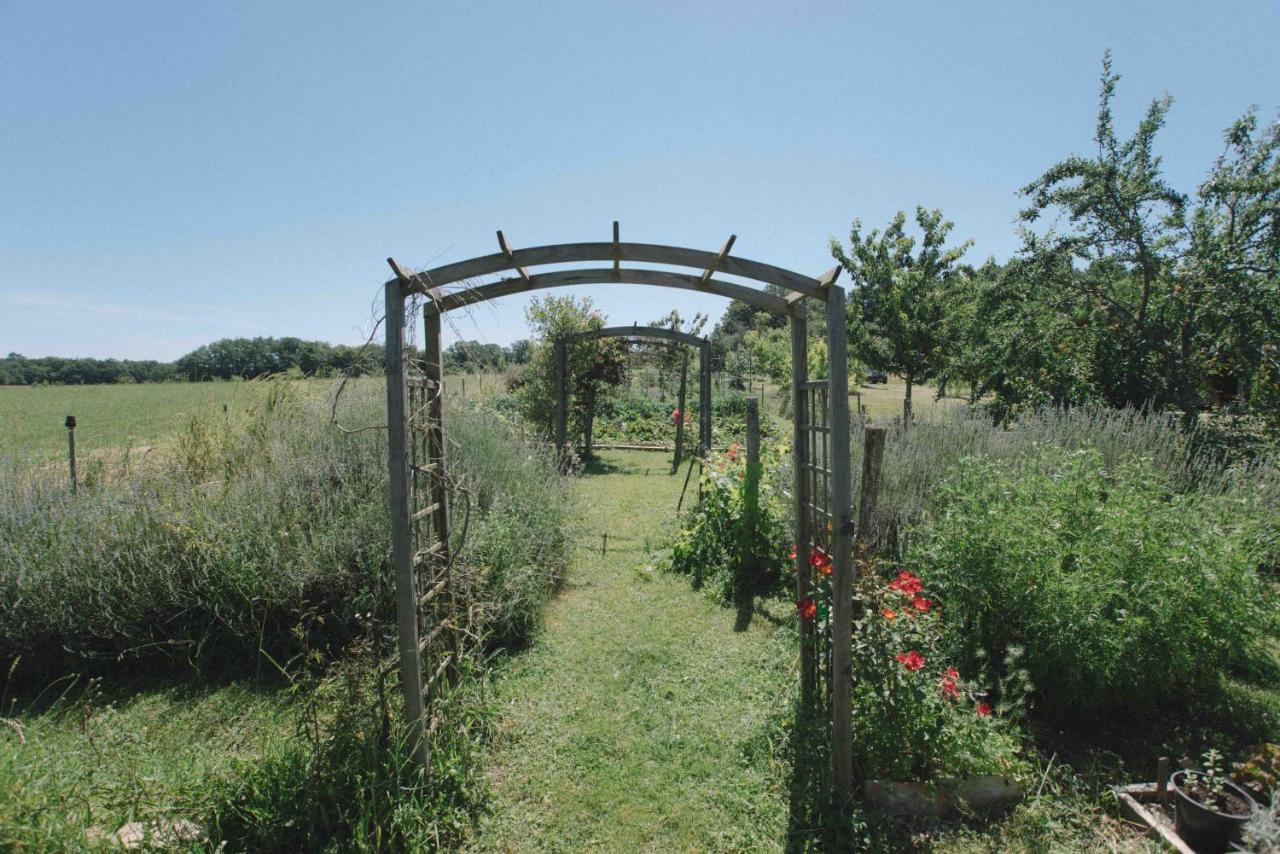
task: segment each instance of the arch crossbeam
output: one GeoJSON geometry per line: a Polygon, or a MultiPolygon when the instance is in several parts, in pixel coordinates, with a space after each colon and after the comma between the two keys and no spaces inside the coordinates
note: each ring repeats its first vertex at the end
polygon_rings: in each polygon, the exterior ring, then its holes
{"type": "MultiPolygon", "coordinates": [[[[501,297],[550,288],[594,284],[650,285],[711,293],[750,304],[776,315],[794,315],[805,311],[802,301],[790,302],[786,299],[748,286],[713,278],[704,281],[697,275],[662,270],[625,268],[616,271],[610,268],[571,269],[529,275],[528,279],[512,277],[474,287],[444,293],[438,285],[429,289],[422,284],[428,280],[429,272],[420,273],[415,277],[416,293],[428,293],[433,299],[427,310],[441,313],[469,305],[501,297]]],[[[793,292],[802,298],[804,294],[793,292]]]]}
{"type": "Polygon", "coordinates": [[[545,265],[590,262],[639,262],[690,268],[703,272],[711,270],[776,286],[817,299],[825,298],[820,280],[779,267],[726,254],[657,244],[600,242],[551,245],[506,251],[445,265],[421,272],[415,278],[417,292],[424,293],[429,289],[506,271],[545,265]]]}
{"type": "Polygon", "coordinates": [[[567,336],[568,340],[591,340],[603,338],[645,338],[678,342],[693,347],[702,347],[710,345],[708,339],[688,333],[665,328],[633,325],[612,327],[588,330],[567,336]]]}

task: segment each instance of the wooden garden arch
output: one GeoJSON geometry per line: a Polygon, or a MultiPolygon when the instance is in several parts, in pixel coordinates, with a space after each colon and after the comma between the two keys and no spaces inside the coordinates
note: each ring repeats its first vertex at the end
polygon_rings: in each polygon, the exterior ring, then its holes
{"type": "MultiPolygon", "coordinates": [[[[643,327],[635,325],[601,328],[577,333],[555,341],[555,390],[556,402],[554,434],[557,451],[563,453],[566,442],[567,424],[567,348],[574,342],[606,338],[643,339],[673,342],[696,348],[699,355],[699,453],[704,454],[710,450],[712,425],[711,412],[711,364],[709,340],[692,334],[659,327],[643,327]]],[[[681,423],[677,428],[675,466],[679,466],[683,428],[681,423]]],[[[584,453],[591,453],[591,437],[589,429],[584,441],[584,453]]],[[[680,407],[684,406],[684,375],[682,374],[680,407]]]]}
{"type": "Polygon", "coordinates": [[[845,292],[836,283],[838,266],[816,278],[729,254],[736,238],[732,235],[718,252],[663,245],[620,242],[618,222],[613,223],[613,241],[560,244],[512,250],[501,231],[496,232],[500,251],[415,273],[388,258],[396,276],[385,284],[386,365],[391,528],[395,575],[400,673],[410,739],[418,761],[430,769],[430,739],[439,720],[432,712],[433,691],[458,669],[462,634],[455,630],[465,610],[452,586],[445,473],[441,315],[452,310],[504,296],[569,285],[610,284],[659,286],[708,293],[742,301],[790,320],[793,376],[793,452],[797,601],[811,596],[814,588],[808,557],[811,546],[824,548],[832,561],[833,593],[828,662],[815,661],[815,621],[801,620],[801,679],[803,696],[813,699],[820,669],[831,668],[829,705],[834,791],[838,805],[852,802],[854,782],[850,693],[854,571],[845,292]],[[827,316],[828,380],[808,380],[807,301],[820,302],[827,316]],[[406,353],[406,300],[424,296],[424,354],[420,375],[412,375],[406,353]],[[723,274],[782,289],[783,296],[722,278],[723,274]],[[529,267],[594,263],[603,264],[535,273],[529,267]],[[812,457],[818,434],[827,453],[827,469],[812,457]],[[825,412],[810,412],[810,400],[826,399],[825,412]],[[497,281],[474,285],[476,278],[504,273],[497,281]],[[621,265],[656,264],[685,271],[621,265]]]}

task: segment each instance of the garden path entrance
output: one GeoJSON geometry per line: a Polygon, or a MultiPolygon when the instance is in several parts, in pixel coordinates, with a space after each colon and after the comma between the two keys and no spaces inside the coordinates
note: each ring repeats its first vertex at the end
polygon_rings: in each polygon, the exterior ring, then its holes
{"type": "Polygon", "coordinates": [[[767,715],[794,679],[795,646],[775,638],[767,619],[756,619],[746,631],[735,632],[731,612],[689,587],[688,579],[653,568],[649,545],[658,546],[676,528],[675,507],[682,482],[659,455],[635,451],[600,451],[583,476],[574,479],[585,518],[563,590],[548,607],[546,630],[530,649],[511,657],[495,679],[495,700],[501,709],[499,731],[487,753],[487,775],[494,798],[471,849],[479,851],[585,851],[782,850],[788,823],[788,769],[774,764],[766,739],[772,727],[767,715]],[[608,531],[608,553],[601,555],[602,536],[608,531]]]}

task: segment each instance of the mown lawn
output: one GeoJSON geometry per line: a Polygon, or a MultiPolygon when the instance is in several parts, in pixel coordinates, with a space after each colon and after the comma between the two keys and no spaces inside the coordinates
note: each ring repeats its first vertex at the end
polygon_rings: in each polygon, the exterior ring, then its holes
{"type": "Polygon", "coordinates": [[[675,510],[684,475],[670,476],[667,456],[655,453],[604,451],[578,483],[585,514],[565,588],[549,607],[545,632],[528,651],[511,659],[494,681],[494,695],[501,711],[498,735],[485,757],[493,795],[490,810],[471,846],[477,851],[781,850],[787,834],[787,774],[767,744],[790,679],[793,648],[775,637],[772,623],[758,618],[745,632],[734,631],[734,614],[689,589],[687,581],[653,568],[654,552],[675,529],[675,510]],[[608,533],[608,553],[600,553],[608,533]]]}

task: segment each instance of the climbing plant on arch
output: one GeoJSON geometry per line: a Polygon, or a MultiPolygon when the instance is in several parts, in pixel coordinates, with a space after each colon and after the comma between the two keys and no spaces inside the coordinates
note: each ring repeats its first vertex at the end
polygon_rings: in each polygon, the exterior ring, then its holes
{"type": "MultiPolygon", "coordinates": [[[[654,340],[674,342],[697,348],[699,356],[699,452],[704,453],[711,448],[711,364],[709,340],[692,334],[659,327],[642,327],[635,325],[629,327],[608,327],[580,332],[555,341],[555,362],[556,370],[555,387],[556,401],[554,435],[557,451],[563,453],[566,440],[569,389],[566,374],[566,350],[576,341],[597,340],[603,338],[621,338],[637,340],[654,340]]],[[[677,426],[675,465],[679,466],[682,447],[683,420],[677,426]]],[[[591,438],[589,429],[584,439],[584,453],[591,453],[591,438]]],[[[680,408],[684,408],[684,376],[682,372],[680,408]]]]}
{"type": "Polygon", "coordinates": [[[467,609],[462,586],[454,581],[449,539],[444,446],[441,316],[449,311],[500,297],[562,286],[596,284],[668,287],[734,298],[790,320],[794,422],[793,447],[797,602],[813,596],[809,550],[821,548],[831,560],[833,598],[827,663],[815,657],[817,634],[813,620],[801,620],[801,694],[811,702],[820,675],[830,673],[829,712],[834,791],[838,803],[849,803],[854,791],[850,692],[853,607],[852,523],[845,291],[836,284],[839,266],[815,278],[731,254],[733,235],[718,252],[662,245],[620,242],[618,222],[613,223],[613,241],[559,244],[512,250],[501,231],[497,232],[499,252],[414,273],[388,258],[396,277],[385,284],[390,504],[401,680],[410,737],[418,760],[429,768],[431,736],[437,724],[431,701],[463,653],[459,638],[467,609]],[[808,381],[807,319],[809,302],[819,302],[827,317],[828,380],[808,381]],[[406,300],[425,296],[423,373],[415,376],[406,357],[406,300]],[[811,459],[813,437],[820,434],[830,462],[825,469],[811,459]],[[594,263],[603,264],[531,273],[529,267],[594,263]],[[721,276],[780,287],[785,297],[721,276]],[[635,263],[682,268],[688,272],[642,267],[635,263]],[[474,284],[479,277],[503,274],[497,281],[474,284]],[[810,411],[810,401],[819,401],[824,412],[810,411]],[[811,393],[821,384],[824,395],[811,393]]]}

